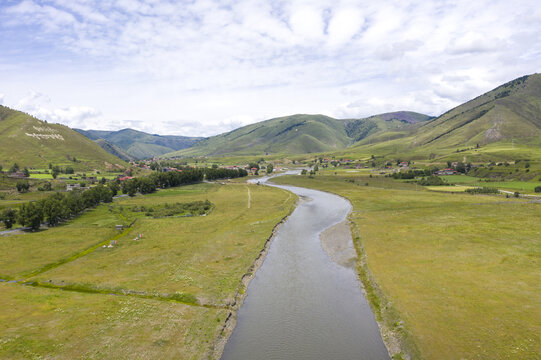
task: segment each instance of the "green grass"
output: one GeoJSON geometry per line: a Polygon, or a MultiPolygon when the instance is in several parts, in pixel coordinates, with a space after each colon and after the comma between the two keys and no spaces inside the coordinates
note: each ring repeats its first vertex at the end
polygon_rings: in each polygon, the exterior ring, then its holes
{"type": "Polygon", "coordinates": [[[372,292],[372,302],[379,317],[405,337],[413,356],[428,359],[452,359],[463,358],[486,359],[517,359],[536,358],[541,351],[540,326],[541,284],[541,251],[539,219],[541,215],[541,205],[499,197],[453,194],[364,186],[344,181],[340,176],[317,176],[313,179],[299,176],[277,178],[276,182],[316,188],[336,193],[349,198],[354,207],[351,218],[358,232],[355,241],[359,249],[365,249],[368,269],[378,288],[372,292]],[[403,325],[396,325],[402,319],[403,325]]]}
{"type": "Polygon", "coordinates": [[[425,187],[427,190],[445,192],[457,193],[464,192],[469,189],[471,189],[476,188],[472,186],[456,185],[454,186],[427,186],[425,187]]]}
{"type": "Polygon", "coordinates": [[[9,169],[16,161],[20,167],[37,168],[46,168],[50,163],[64,167],[69,165],[77,170],[106,169],[112,167],[116,164],[123,167],[127,166],[127,163],[108,153],[91,140],[71,129],[66,126],[44,122],[24,113],[0,106],[0,141],[2,145],[0,149],[0,162],[5,170],[9,169]],[[33,137],[25,134],[39,134],[42,138],[33,137]],[[76,156],[77,162],[71,160],[76,156]],[[52,136],[56,138],[43,138],[52,136]]]}
{"type": "Polygon", "coordinates": [[[204,184],[195,186],[190,189],[161,191],[151,196],[142,196],[131,199],[123,199],[117,204],[127,209],[133,206],[150,206],[166,202],[187,202],[208,199],[216,206],[210,215],[205,217],[171,218],[155,219],[142,217],[135,223],[133,232],[118,240],[119,246],[113,249],[100,249],[82,258],[38,276],[35,280],[60,284],[80,283],[101,289],[122,288],[153,293],[170,294],[178,291],[195,295],[201,303],[226,304],[232,301],[238,289],[240,278],[250,266],[275,224],[289,211],[294,197],[285,191],[250,185],[228,185],[224,186],[204,184]],[[135,234],[145,234],[142,240],[134,241],[135,234]],[[251,193],[251,203],[248,209],[248,188],[251,193]]]}
{"type": "Polygon", "coordinates": [[[535,193],[534,191],[535,187],[541,186],[541,181],[498,181],[482,179],[474,177],[463,175],[455,175],[451,176],[441,176],[450,183],[482,187],[492,187],[504,190],[516,191],[528,193],[535,193]]]}
{"type": "Polygon", "coordinates": [[[26,284],[0,282],[0,308],[9,310],[0,313],[0,358],[123,358],[190,359],[213,358],[214,344],[233,308],[237,294],[245,291],[241,279],[251,268],[276,224],[292,210],[297,197],[286,191],[262,186],[239,184],[224,185],[198,184],[160,191],[150,195],[116,199],[113,204],[104,204],[62,226],[38,232],[0,237],[0,278],[24,280],[26,284]],[[207,199],[216,206],[207,216],[153,219],[132,211],[133,207],[160,205],[164,203],[203,201],[207,199]],[[113,229],[116,224],[127,224],[134,221],[133,226],[121,233],[113,229]],[[118,239],[114,248],[102,248],[113,239],[118,239]],[[139,232],[145,235],[139,240],[133,240],[139,232]]]}
{"type": "Polygon", "coordinates": [[[51,174],[37,173],[31,173],[30,176],[30,178],[35,179],[53,179],[52,175],[51,174]]]}
{"type": "Polygon", "coordinates": [[[203,357],[212,346],[211,342],[219,333],[229,311],[190,306],[177,303],[110,295],[92,294],[22,286],[18,284],[0,283],[0,305],[5,311],[0,312],[0,358],[9,359],[40,359],[44,358],[67,359],[81,358],[90,359],[106,359],[110,358],[125,359],[198,359],[203,357]]]}
{"type": "Polygon", "coordinates": [[[33,271],[79,252],[93,245],[104,241],[116,234],[114,227],[117,223],[122,223],[122,219],[117,214],[109,213],[106,204],[85,213],[75,220],[61,226],[36,232],[26,232],[20,235],[13,235],[0,238],[0,278],[9,279],[21,279],[33,271]]]}

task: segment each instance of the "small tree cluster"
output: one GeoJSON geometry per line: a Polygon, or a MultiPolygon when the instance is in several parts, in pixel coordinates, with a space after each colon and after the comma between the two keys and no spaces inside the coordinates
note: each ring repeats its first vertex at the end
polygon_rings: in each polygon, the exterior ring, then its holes
{"type": "Polygon", "coordinates": [[[28,181],[17,181],[16,186],[17,190],[19,193],[23,193],[28,191],[30,187],[30,185],[28,181]]]}
{"type": "Polygon", "coordinates": [[[77,191],[73,191],[66,194],[58,193],[53,194],[46,198],[38,201],[23,204],[19,210],[17,220],[23,226],[27,226],[34,230],[38,230],[43,221],[47,221],[49,226],[54,226],[79,214],[86,209],[94,207],[103,202],[107,203],[112,202],[112,191],[103,185],[99,185],[83,192],[77,191]]]}
{"type": "Polygon", "coordinates": [[[7,229],[11,229],[14,224],[15,224],[17,217],[17,210],[12,208],[8,208],[3,210],[0,214],[0,222],[1,220],[6,228],[7,229]]]}
{"type": "Polygon", "coordinates": [[[434,186],[449,185],[448,183],[444,181],[441,177],[431,175],[425,178],[418,180],[417,181],[418,184],[424,186],[434,186]]]}
{"type": "MultiPolygon", "coordinates": [[[[212,180],[232,178],[244,177],[248,175],[247,171],[243,169],[234,169],[214,168],[208,168],[204,170],[206,180],[212,180]]],[[[267,171],[268,173],[268,166],[267,171]]]]}
{"type": "Polygon", "coordinates": [[[472,194],[498,194],[499,192],[497,188],[489,187],[475,187],[477,188],[467,189],[466,188],[466,192],[472,194]]]}
{"type": "Polygon", "coordinates": [[[131,179],[122,182],[121,187],[124,194],[127,194],[134,197],[137,192],[144,194],[152,193],[158,188],[167,188],[182,185],[200,182],[203,180],[204,172],[202,169],[191,169],[187,168],[181,172],[174,171],[166,172],[156,172],[151,174],[150,176],[131,179]]]}

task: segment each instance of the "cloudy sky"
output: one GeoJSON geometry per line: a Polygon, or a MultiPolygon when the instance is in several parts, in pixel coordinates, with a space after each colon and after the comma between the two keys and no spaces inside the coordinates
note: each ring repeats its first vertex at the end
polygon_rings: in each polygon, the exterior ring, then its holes
{"type": "Polygon", "coordinates": [[[308,1],[116,0],[0,0],[0,104],[30,113],[42,119],[87,129],[118,129],[129,127],[153,133],[198,136],[208,136],[268,118],[299,113],[320,113],[339,118],[361,117],[389,111],[408,110],[435,115],[517,77],[541,71],[541,8],[538,0],[380,0],[362,1],[318,0],[308,1]]]}

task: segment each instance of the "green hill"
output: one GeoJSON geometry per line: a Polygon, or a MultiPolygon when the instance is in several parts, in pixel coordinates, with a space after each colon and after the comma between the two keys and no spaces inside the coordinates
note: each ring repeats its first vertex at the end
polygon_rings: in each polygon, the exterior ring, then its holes
{"type": "Polygon", "coordinates": [[[25,113],[2,106],[0,106],[0,163],[6,168],[16,162],[22,167],[45,168],[51,163],[58,165],[70,165],[77,169],[95,169],[122,168],[127,165],[124,161],[108,153],[94,142],[66,126],[58,124],[53,124],[42,121],[25,113]]]}
{"type": "Polygon", "coordinates": [[[415,124],[408,128],[390,129],[369,134],[349,148],[336,151],[335,156],[348,156],[363,157],[372,154],[386,156],[395,154],[414,159],[424,159],[430,157],[461,159],[465,157],[478,160],[496,159],[505,160],[519,158],[541,158],[541,73],[515,79],[448,111],[437,118],[415,124]]]}
{"type": "Polygon", "coordinates": [[[469,146],[478,144],[485,145],[498,141],[514,139],[519,142],[526,142],[541,135],[541,73],[518,78],[449,111],[445,113],[419,129],[417,140],[418,146],[431,146],[444,147],[469,146]]]}
{"type": "Polygon", "coordinates": [[[245,126],[227,133],[211,137],[200,141],[192,147],[163,155],[163,157],[192,156],[219,156],[242,155],[295,154],[325,152],[342,149],[361,139],[372,134],[390,129],[403,129],[408,128],[419,122],[429,120],[429,116],[410,112],[397,112],[374,116],[365,119],[341,120],[322,115],[308,115],[300,114],[272,119],[245,126]]]}
{"type": "Polygon", "coordinates": [[[124,129],[116,131],[88,130],[74,129],[90,139],[95,140],[102,139],[115,146],[133,158],[138,159],[150,158],[189,147],[203,138],[197,137],[173,136],[166,136],[154,134],[150,134],[132,129],[124,129]]]}

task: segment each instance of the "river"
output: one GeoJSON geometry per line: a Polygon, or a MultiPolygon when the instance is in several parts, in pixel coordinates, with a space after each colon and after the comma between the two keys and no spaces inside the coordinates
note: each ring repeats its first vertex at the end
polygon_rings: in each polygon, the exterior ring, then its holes
{"type": "Polygon", "coordinates": [[[330,359],[334,360],[373,359],[389,359],[373,314],[361,290],[361,285],[353,268],[345,267],[333,262],[321,246],[320,235],[324,230],[343,221],[351,210],[350,202],[338,196],[320,191],[296,187],[268,184],[293,192],[301,197],[299,205],[278,231],[270,246],[267,256],[248,287],[246,297],[237,315],[237,324],[224,349],[222,360],[297,360],[330,359]]]}

